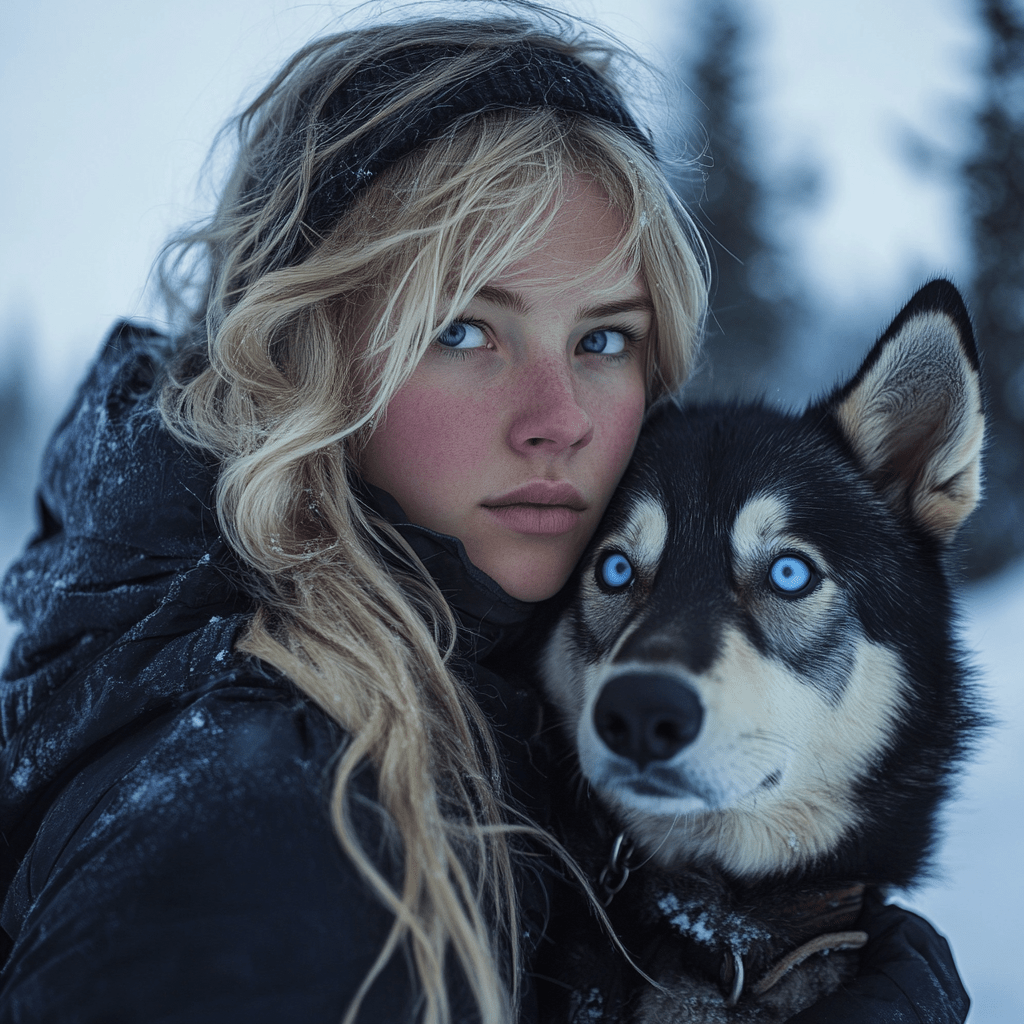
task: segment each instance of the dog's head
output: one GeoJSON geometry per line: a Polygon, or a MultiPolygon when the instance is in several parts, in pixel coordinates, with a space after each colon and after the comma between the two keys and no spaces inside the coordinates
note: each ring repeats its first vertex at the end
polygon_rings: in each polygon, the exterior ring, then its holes
{"type": "Polygon", "coordinates": [[[962,747],[971,716],[954,640],[944,550],[978,499],[984,426],[977,355],[963,302],[950,284],[936,281],[917,294],[878,342],[852,380],[799,416],[750,405],[681,409],[667,402],[650,415],[629,471],[575,577],[572,595],[545,650],[543,672],[550,695],[562,711],[587,781],[626,823],[634,838],[666,866],[685,861],[712,863],[740,877],[760,877],[839,857],[846,873],[882,870],[881,879],[905,883],[918,872],[932,840],[934,813],[962,747]],[[905,837],[893,848],[893,827],[905,837]]]}

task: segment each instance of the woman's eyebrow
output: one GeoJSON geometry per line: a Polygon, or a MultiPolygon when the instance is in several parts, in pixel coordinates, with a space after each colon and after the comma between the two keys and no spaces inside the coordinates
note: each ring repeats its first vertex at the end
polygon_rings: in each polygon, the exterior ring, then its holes
{"type": "Polygon", "coordinates": [[[640,312],[654,313],[654,305],[648,294],[645,293],[591,307],[580,307],[576,313],[576,320],[601,319],[623,313],[640,312]]]}
{"type": "MultiPolygon", "coordinates": [[[[600,319],[624,313],[639,312],[654,313],[654,305],[648,294],[644,293],[590,307],[581,307],[577,309],[575,319],[580,320],[600,319]]],[[[519,292],[485,284],[477,293],[476,297],[522,315],[527,315],[530,311],[530,306],[519,292]]]]}
{"type": "Polygon", "coordinates": [[[529,305],[520,293],[495,286],[485,285],[476,293],[476,297],[494,304],[502,308],[508,309],[521,315],[527,315],[530,311],[529,305]]]}

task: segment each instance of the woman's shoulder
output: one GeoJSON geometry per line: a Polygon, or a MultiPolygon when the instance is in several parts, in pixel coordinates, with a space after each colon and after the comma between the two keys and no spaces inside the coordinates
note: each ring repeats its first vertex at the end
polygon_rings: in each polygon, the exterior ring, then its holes
{"type": "MultiPolygon", "coordinates": [[[[337,1019],[385,941],[392,920],[337,844],[328,813],[332,758],[340,741],[335,727],[282,681],[257,669],[231,669],[164,712],[138,718],[72,779],[46,813],[9,893],[0,922],[14,941],[0,997],[0,1020],[16,1000],[20,1008],[36,1007],[44,1020],[84,1006],[96,1011],[137,1012],[142,1020],[154,1007],[187,1008],[195,1020],[234,1020],[275,1007],[290,1019],[337,1019]]],[[[357,779],[353,812],[368,835],[377,832],[376,849],[387,849],[371,776],[357,779]]],[[[410,987],[399,964],[390,970],[395,1005],[386,991],[377,994],[398,1021],[410,987]]],[[[392,870],[385,856],[378,867],[392,870]]]]}
{"type": "Polygon", "coordinates": [[[259,834],[279,803],[291,807],[296,799],[317,804],[314,817],[326,821],[328,765],[344,739],[341,730],[272,669],[235,649],[248,615],[211,615],[205,623],[188,628],[183,621],[204,610],[185,593],[170,601],[178,615],[154,615],[80,671],[63,680],[13,736],[6,749],[8,769],[2,780],[3,807],[16,854],[24,856],[19,873],[27,907],[80,841],[94,842],[107,833],[122,836],[137,826],[153,834],[165,824],[183,835],[245,817],[253,834],[259,834]]]}

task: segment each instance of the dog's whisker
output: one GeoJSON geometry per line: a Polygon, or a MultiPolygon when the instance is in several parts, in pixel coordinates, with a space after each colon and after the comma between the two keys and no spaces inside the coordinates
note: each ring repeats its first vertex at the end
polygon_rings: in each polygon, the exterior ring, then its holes
{"type": "Polygon", "coordinates": [[[677,811],[665,832],[664,836],[656,847],[650,851],[649,855],[633,869],[638,870],[651,862],[668,841],[681,815],[677,811]]]}

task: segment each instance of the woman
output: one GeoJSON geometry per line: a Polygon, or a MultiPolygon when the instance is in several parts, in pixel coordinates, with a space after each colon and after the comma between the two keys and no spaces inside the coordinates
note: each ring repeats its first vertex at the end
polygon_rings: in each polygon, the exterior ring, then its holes
{"type": "MultiPolygon", "coordinates": [[[[629,459],[647,403],[686,378],[705,305],[702,266],[650,148],[604,72],[609,56],[568,32],[511,17],[485,21],[422,20],[328,37],[301,50],[238,120],[238,159],[213,219],[180,239],[164,269],[188,321],[172,340],[127,324],[115,330],[50,447],[43,470],[40,532],[4,581],[4,600],[25,628],[4,674],[2,819],[9,886],[0,921],[11,942],[0,994],[0,1020],[497,1021],[542,1019],[529,964],[559,903],[543,840],[548,790],[559,784],[538,734],[539,695],[495,669],[511,664],[532,604],[553,595],[567,579],[629,459]]],[[[932,984],[952,963],[929,929],[923,958],[906,942],[878,942],[849,1020],[884,1020],[915,1006],[925,1020],[958,1019],[959,981],[932,984]]]]}

